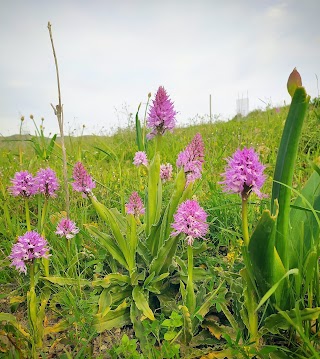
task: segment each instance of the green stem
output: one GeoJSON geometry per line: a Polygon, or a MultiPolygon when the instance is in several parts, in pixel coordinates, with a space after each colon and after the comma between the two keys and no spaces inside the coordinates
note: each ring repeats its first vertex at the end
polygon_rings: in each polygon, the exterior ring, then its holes
{"type": "Polygon", "coordinates": [[[34,267],[34,263],[32,263],[34,262],[30,263],[30,292],[33,288],[34,291],[35,287],[35,282],[34,267]]]}
{"type": "Polygon", "coordinates": [[[43,207],[41,216],[40,231],[43,236],[45,235],[44,226],[48,211],[49,202],[47,197],[45,197],[45,201],[43,207]]]}
{"type": "Polygon", "coordinates": [[[195,298],[193,280],[193,247],[190,245],[187,246],[188,262],[188,275],[186,293],[187,291],[186,298],[186,305],[191,315],[194,314],[195,308],[195,298]]]}
{"type": "Polygon", "coordinates": [[[155,147],[156,153],[159,152],[160,152],[162,143],[162,135],[158,134],[156,136],[156,149],[155,147]]]}
{"type": "Polygon", "coordinates": [[[30,212],[29,208],[28,199],[25,199],[25,205],[26,219],[27,231],[31,231],[31,225],[30,216],[30,212]]]}
{"type": "Polygon", "coordinates": [[[242,198],[242,227],[244,244],[247,248],[249,245],[249,241],[250,241],[249,237],[248,224],[248,205],[247,200],[246,198],[242,198]]]}

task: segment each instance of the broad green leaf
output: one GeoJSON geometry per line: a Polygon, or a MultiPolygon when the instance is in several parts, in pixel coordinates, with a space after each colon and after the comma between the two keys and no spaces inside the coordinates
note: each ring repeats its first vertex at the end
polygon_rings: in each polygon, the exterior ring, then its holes
{"type": "Polygon", "coordinates": [[[111,310],[102,318],[103,317],[96,315],[93,321],[93,326],[95,330],[99,333],[100,333],[106,330],[109,330],[113,328],[120,328],[130,323],[130,316],[128,308],[129,304],[126,300],[124,302],[119,305],[116,309],[112,310],[111,310]]]}
{"type": "Polygon", "coordinates": [[[291,104],[283,132],[281,142],[279,148],[274,175],[271,204],[273,215],[275,212],[274,203],[277,198],[279,205],[279,212],[276,226],[277,230],[275,245],[286,272],[289,268],[288,245],[288,235],[289,225],[291,189],[280,184],[282,183],[291,187],[295,163],[298,151],[299,140],[301,136],[302,126],[306,113],[310,97],[306,93],[304,87],[298,87],[295,91],[291,104]]]}
{"type": "Polygon", "coordinates": [[[154,314],[153,313],[149,306],[148,302],[144,294],[144,292],[143,288],[139,286],[135,286],[133,289],[132,294],[133,299],[138,309],[142,312],[144,316],[151,320],[155,320],[154,314]]]}
{"type": "Polygon", "coordinates": [[[273,284],[274,253],[275,239],[275,231],[276,217],[271,216],[270,212],[266,210],[263,213],[250,239],[248,250],[253,272],[257,282],[257,286],[261,294],[265,293],[273,284]]]}
{"type": "Polygon", "coordinates": [[[173,256],[175,255],[176,250],[179,240],[179,236],[171,236],[164,242],[163,246],[159,249],[157,256],[152,260],[150,267],[150,272],[155,272],[157,276],[158,275],[167,272],[169,268],[172,263],[173,256]]]}
{"type": "Polygon", "coordinates": [[[112,303],[112,298],[109,290],[108,289],[104,289],[101,293],[99,297],[98,306],[99,306],[98,313],[101,314],[102,317],[104,317],[110,309],[110,307],[112,303]]]}
{"type": "Polygon", "coordinates": [[[127,265],[130,261],[130,253],[127,242],[122,233],[123,230],[122,225],[124,225],[123,217],[117,210],[108,208],[101,203],[92,195],[90,198],[93,205],[97,212],[103,220],[105,220],[110,227],[120,250],[121,250],[122,254],[126,261],[127,265]]]}
{"type": "MultiPolygon", "coordinates": [[[[299,320],[306,321],[317,320],[320,315],[320,307],[313,308],[307,308],[300,310],[298,316],[295,308],[289,311],[285,311],[285,312],[295,324],[300,325],[298,321],[299,316],[299,320]]],[[[269,331],[274,334],[279,333],[279,330],[282,329],[286,330],[290,328],[291,325],[289,323],[284,317],[281,313],[284,313],[281,311],[278,313],[270,316],[266,318],[264,327],[269,331]]]]}

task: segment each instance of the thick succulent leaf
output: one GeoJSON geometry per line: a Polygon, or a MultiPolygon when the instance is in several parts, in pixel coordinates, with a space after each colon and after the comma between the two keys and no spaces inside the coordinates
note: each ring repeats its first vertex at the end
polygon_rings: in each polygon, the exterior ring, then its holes
{"type": "Polygon", "coordinates": [[[303,87],[298,87],[294,93],[283,132],[276,163],[272,193],[271,206],[275,214],[274,202],[278,199],[279,209],[279,213],[276,226],[277,227],[275,244],[281,260],[284,265],[286,272],[289,268],[288,243],[289,217],[290,213],[291,188],[295,163],[298,151],[298,147],[302,129],[302,125],[306,114],[308,103],[310,98],[303,87]],[[284,184],[290,187],[283,186],[284,184]]]}

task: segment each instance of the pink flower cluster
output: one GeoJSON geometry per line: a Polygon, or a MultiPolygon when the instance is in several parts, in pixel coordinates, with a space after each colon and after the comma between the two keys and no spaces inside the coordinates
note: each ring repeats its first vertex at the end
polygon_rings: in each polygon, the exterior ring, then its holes
{"type": "Polygon", "coordinates": [[[224,191],[230,193],[239,193],[246,200],[252,191],[261,198],[265,196],[260,190],[266,179],[263,173],[265,166],[261,164],[258,157],[253,148],[245,148],[242,150],[238,149],[233,155],[232,157],[227,159],[227,165],[223,174],[225,180],[219,183],[224,185],[224,191]]]}
{"type": "Polygon", "coordinates": [[[136,217],[140,217],[139,216],[144,214],[145,213],[145,209],[144,207],[141,199],[137,192],[133,192],[130,197],[129,200],[129,202],[125,205],[127,214],[132,214],[136,217]]]}
{"type": "Polygon", "coordinates": [[[37,173],[35,178],[35,182],[36,186],[38,189],[39,193],[43,194],[47,197],[56,197],[56,192],[59,188],[59,184],[57,179],[56,174],[51,168],[46,168],[48,169],[40,169],[37,173]]]}
{"type": "Polygon", "coordinates": [[[142,165],[146,166],[146,167],[148,166],[148,162],[147,155],[144,151],[137,151],[135,154],[133,162],[134,165],[138,167],[142,165]]]}
{"type": "Polygon", "coordinates": [[[37,173],[35,177],[27,171],[16,172],[14,177],[11,181],[12,185],[9,189],[9,192],[14,196],[21,196],[25,198],[28,198],[38,193],[42,193],[47,197],[56,197],[56,192],[59,188],[58,180],[56,174],[52,169],[48,167],[47,169],[40,169],[37,173]]]}
{"type": "Polygon", "coordinates": [[[148,139],[151,139],[157,135],[163,135],[167,131],[172,132],[175,126],[175,120],[176,112],[174,109],[173,104],[169,98],[164,88],[165,87],[160,86],[157,92],[151,108],[149,114],[147,121],[147,126],[152,130],[147,136],[148,139]]]}
{"type": "Polygon", "coordinates": [[[60,222],[58,224],[55,233],[61,237],[65,237],[66,239],[70,239],[74,237],[78,232],[79,234],[79,229],[80,228],[76,227],[75,222],[67,218],[62,218],[60,222]]]}
{"type": "Polygon", "coordinates": [[[206,222],[207,217],[207,213],[203,209],[196,200],[187,200],[180,204],[174,216],[174,222],[171,227],[176,230],[171,233],[172,236],[176,236],[182,233],[187,234],[186,240],[188,245],[192,245],[195,238],[203,238],[207,234],[209,226],[206,222]]]}
{"type": "Polygon", "coordinates": [[[171,180],[172,176],[173,168],[171,164],[169,163],[165,164],[161,164],[160,167],[160,177],[162,181],[162,182],[166,182],[171,180]]]}
{"type": "Polygon", "coordinates": [[[49,249],[47,241],[35,231],[30,231],[21,236],[18,237],[18,241],[13,245],[11,253],[9,257],[12,261],[11,266],[15,266],[17,270],[26,274],[26,263],[31,262],[35,259],[40,258],[49,258],[49,249]]]}
{"type": "Polygon", "coordinates": [[[201,133],[197,133],[192,140],[187,146],[184,151],[180,152],[176,163],[177,167],[182,167],[186,175],[186,187],[190,183],[195,181],[196,179],[201,178],[202,168],[204,161],[204,146],[202,138],[200,134],[201,133]]]}
{"type": "Polygon", "coordinates": [[[92,189],[96,187],[95,183],[92,178],[88,173],[81,162],[77,162],[74,167],[73,170],[73,180],[74,180],[71,185],[74,191],[82,193],[83,197],[88,197],[86,196],[92,193],[92,189]]]}

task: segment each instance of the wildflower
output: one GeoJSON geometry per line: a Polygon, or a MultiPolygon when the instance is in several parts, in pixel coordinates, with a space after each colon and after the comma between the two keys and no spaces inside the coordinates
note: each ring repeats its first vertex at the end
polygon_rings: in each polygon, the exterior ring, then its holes
{"type": "Polygon", "coordinates": [[[207,217],[207,213],[203,209],[196,200],[187,200],[180,204],[174,216],[174,222],[171,226],[176,230],[171,233],[172,236],[176,236],[182,233],[187,235],[186,239],[187,243],[190,247],[193,243],[195,238],[203,238],[207,234],[209,226],[206,222],[207,217]]]}
{"type": "Polygon", "coordinates": [[[137,151],[135,154],[133,164],[138,167],[141,165],[148,166],[148,162],[147,155],[144,151],[137,151]]]}
{"type": "Polygon", "coordinates": [[[232,157],[227,159],[228,163],[223,174],[221,175],[225,176],[225,180],[219,183],[224,185],[224,191],[231,193],[239,193],[243,199],[247,199],[251,192],[253,192],[261,198],[266,196],[259,191],[266,179],[263,173],[265,166],[260,163],[258,157],[253,148],[245,148],[242,150],[238,149],[233,155],[232,157]]]}
{"type": "Polygon", "coordinates": [[[192,140],[187,146],[184,151],[180,152],[176,163],[177,167],[183,167],[186,174],[186,187],[190,183],[201,177],[202,170],[202,166],[204,162],[204,146],[202,138],[200,134],[201,133],[197,133],[192,140]]]}
{"type": "Polygon", "coordinates": [[[173,169],[171,164],[169,163],[165,164],[162,164],[160,167],[160,177],[163,182],[170,181],[172,177],[172,173],[173,169]]]}
{"type": "Polygon", "coordinates": [[[56,176],[56,173],[50,168],[46,168],[48,169],[40,169],[37,173],[35,177],[35,183],[37,187],[39,192],[44,194],[47,197],[56,197],[56,193],[54,193],[58,190],[59,186],[58,180],[56,176]]]}
{"type": "Polygon", "coordinates": [[[165,87],[160,86],[157,92],[151,108],[149,114],[147,121],[147,126],[152,130],[147,136],[148,139],[151,139],[157,135],[163,135],[167,131],[172,132],[175,126],[175,117],[176,113],[174,109],[173,104],[169,98],[164,88],[165,87]]]}
{"type": "Polygon", "coordinates": [[[81,162],[77,162],[74,167],[73,170],[73,178],[74,182],[71,184],[73,189],[74,190],[78,192],[82,192],[83,196],[84,197],[88,196],[87,195],[92,193],[92,189],[96,186],[94,181],[93,181],[91,176],[89,175],[81,162]]]}
{"type": "Polygon", "coordinates": [[[55,233],[61,237],[67,237],[65,238],[70,239],[72,238],[79,232],[79,228],[77,226],[76,228],[75,222],[67,218],[62,218],[60,222],[58,224],[55,233]]]}
{"type": "Polygon", "coordinates": [[[14,177],[11,181],[12,185],[13,186],[9,187],[9,192],[14,196],[21,196],[27,198],[35,194],[36,194],[37,190],[33,176],[27,171],[23,171],[19,172],[16,172],[14,177]]]}
{"type": "Polygon", "coordinates": [[[49,253],[48,255],[49,250],[47,241],[38,233],[34,231],[27,231],[23,236],[19,236],[17,242],[13,245],[11,253],[9,257],[12,261],[11,266],[15,266],[17,270],[26,274],[26,263],[31,262],[35,259],[40,258],[49,258],[49,253]]]}
{"type": "Polygon", "coordinates": [[[128,214],[132,214],[136,217],[140,217],[139,216],[144,214],[145,213],[145,209],[143,206],[143,205],[142,201],[137,192],[133,192],[130,197],[129,199],[129,203],[126,204],[126,211],[128,214]]]}

